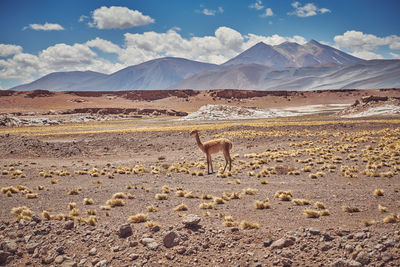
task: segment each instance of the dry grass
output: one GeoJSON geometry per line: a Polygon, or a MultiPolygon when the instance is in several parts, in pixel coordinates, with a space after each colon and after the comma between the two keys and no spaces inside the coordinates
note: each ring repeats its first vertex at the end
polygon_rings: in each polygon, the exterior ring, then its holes
{"type": "Polygon", "coordinates": [[[259,183],[264,184],[268,184],[268,180],[266,179],[264,179],[259,181],[261,182],[259,183]]]}
{"type": "Polygon", "coordinates": [[[243,220],[242,222],[241,220],[240,226],[241,228],[246,230],[253,229],[258,229],[260,227],[259,223],[255,222],[250,222],[243,220]]]}
{"type": "Polygon", "coordinates": [[[294,204],[299,206],[310,205],[311,201],[306,199],[292,199],[292,203],[294,203],[294,204]]]}
{"type": "Polygon", "coordinates": [[[239,225],[239,223],[235,221],[234,220],[232,216],[224,216],[223,223],[224,226],[229,227],[235,227],[239,225]]]}
{"type": "Polygon", "coordinates": [[[182,203],[183,204],[181,204],[174,208],[175,211],[184,211],[188,210],[188,209],[187,205],[186,205],[182,203]]]}
{"type": "Polygon", "coordinates": [[[155,199],[160,200],[166,200],[168,196],[167,194],[156,194],[155,197],[155,199]]]}
{"type": "Polygon", "coordinates": [[[359,212],[360,212],[360,209],[358,207],[354,207],[353,205],[353,207],[349,206],[342,206],[343,211],[350,213],[359,212]]]}
{"type": "Polygon", "coordinates": [[[128,197],[128,195],[127,194],[122,192],[117,192],[119,193],[115,193],[112,197],[112,199],[127,199],[128,197]]]}
{"type": "Polygon", "coordinates": [[[34,214],[29,208],[25,206],[20,206],[22,207],[18,207],[12,208],[11,213],[11,214],[15,216],[16,221],[24,220],[29,221],[33,218],[32,217],[34,214]]]}
{"type": "Polygon", "coordinates": [[[326,209],[326,207],[324,203],[318,201],[316,202],[315,202],[314,206],[318,209],[326,209]]]}
{"type": "Polygon", "coordinates": [[[170,193],[171,192],[171,188],[167,187],[169,186],[164,185],[163,187],[162,185],[162,192],[165,193],[170,193]]]}
{"type": "Polygon", "coordinates": [[[83,204],[86,205],[90,205],[94,204],[94,200],[90,198],[84,198],[83,200],[83,204]]]}
{"type": "Polygon", "coordinates": [[[305,208],[304,213],[307,218],[319,218],[321,216],[320,211],[311,209],[306,209],[305,208]]]}
{"type": "Polygon", "coordinates": [[[158,210],[159,209],[152,205],[148,206],[146,208],[148,212],[157,212],[158,210]]]}
{"type": "Polygon", "coordinates": [[[268,201],[264,200],[265,201],[256,201],[253,203],[255,208],[258,209],[269,209],[270,207],[270,203],[268,201]]]}
{"type": "Polygon", "coordinates": [[[201,209],[215,209],[215,204],[214,202],[206,203],[204,203],[204,202],[200,204],[199,207],[201,209]]]}
{"type": "Polygon", "coordinates": [[[256,194],[258,190],[257,189],[249,188],[245,188],[244,190],[243,188],[243,193],[247,195],[252,195],[256,194]]]}
{"type": "Polygon", "coordinates": [[[48,211],[44,210],[42,213],[42,217],[45,219],[50,220],[51,218],[50,213],[48,211]]]}
{"type": "Polygon", "coordinates": [[[378,196],[383,196],[384,194],[384,190],[382,189],[375,189],[373,193],[373,195],[378,196]]]}
{"type": "Polygon", "coordinates": [[[224,199],[219,197],[215,197],[214,199],[214,203],[217,204],[224,204],[225,202],[225,200],[224,199]]]}
{"type": "Polygon", "coordinates": [[[400,214],[396,215],[397,214],[391,214],[387,216],[383,219],[384,224],[385,223],[393,223],[400,222],[400,214]]]}
{"type": "Polygon", "coordinates": [[[108,201],[107,199],[106,205],[110,207],[123,206],[127,205],[126,204],[126,202],[122,199],[109,199],[108,201]]]}
{"type": "Polygon", "coordinates": [[[379,204],[378,206],[378,210],[381,212],[387,212],[388,208],[379,204]]]}
{"type": "Polygon", "coordinates": [[[366,227],[371,226],[376,224],[376,221],[374,220],[363,220],[361,223],[362,225],[366,227]]]}
{"type": "Polygon", "coordinates": [[[161,224],[157,223],[159,222],[153,221],[147,221],[146,220],[145,225],[150,228],[157,227],[155,226],[161,227],[161,224]]]}
{"type": "Polygon", "coordinates": [[[28,193],[27,195],[26,193],[26,198],[29,199],[34,199],[38,197],[38,194],[34,193],[28,193]]]}
{"type": "Polygon", "coordinates": [[[203,196],[202,194],[200,198],[206,200],[213,199],[213,196],[209,194],[203,194],[203,196]]]}
{"type": "Polygon", "coordinates": [[[130,222],[137,223],[142,223],[147,221],[148,219],[148,214],[140,213],[129,217],[128,219],[130,222]]]}
{"type": "Polygon", "coordinates": [[[77,188],[70,190],[68,193],[68,195],[78,195],[81,190],[81,188],[77,188]]]}
{"type": "Polygon", "coordinates": [[[287,191],[284,191],[280,190],[275,193],[275,198],[279,198],[282,201],[290,201],[292,198],[292,192],[291,190],[287,191]]]}

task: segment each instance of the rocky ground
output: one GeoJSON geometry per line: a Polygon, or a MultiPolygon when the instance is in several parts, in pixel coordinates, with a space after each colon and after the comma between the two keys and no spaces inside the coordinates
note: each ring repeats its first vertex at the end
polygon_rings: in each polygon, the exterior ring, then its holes
{"type": "MultiPolygon", "coordinates": [[[[40,128],[40,134],[22,136],[11,129],[0,135],[1,192],[0,225],[0,264],[10,266],[32,265],[65,266],[343,266],[400,266],[400,180],[400,122],[395,119],[378,118],[356,121],[321,120],[317,117],[279,121],[256,121],[231,126],[213,122],[207,124],[195,122],[177,124],[173,130],[162,124],[158,130],[125,131],[122,126],[119,131],[105,131],[94,134],[51,134],[52,127],[40,128]],[[207,175],[204,156],[189,133],[188,128],[200,128],[201,140],[223,137],[232,139],[234,164],[231,172],[207,175]]],[[[221,154],[213,156],[215,171],[223,167],[224,162],[221,154]]]]}

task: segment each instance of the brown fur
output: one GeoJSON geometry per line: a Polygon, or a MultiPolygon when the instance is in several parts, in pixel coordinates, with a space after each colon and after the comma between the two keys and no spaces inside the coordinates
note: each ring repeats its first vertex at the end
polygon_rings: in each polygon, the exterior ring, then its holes
{"type": "Polygon", "coordinates": [[[229,140],[224,138],[212,140],[202,143],[199,137],[198,131],[196,130],[195,130],[190,133],[191,136],[195,136],[197,144],[202,151],[206,154],[207,164],[208,174],[210,174],[210,165],[211,167],[211,173],[213,173],[213,167],[211,158],[211,154],[214,154],[219,152],[222,151],[224,155],[226,163],[223,172],[224,172],[229,162],[229,171],[231,171],[232,163],[232,159],[230,156],[230,151],[232,148],[232,142],[229,140]]]}

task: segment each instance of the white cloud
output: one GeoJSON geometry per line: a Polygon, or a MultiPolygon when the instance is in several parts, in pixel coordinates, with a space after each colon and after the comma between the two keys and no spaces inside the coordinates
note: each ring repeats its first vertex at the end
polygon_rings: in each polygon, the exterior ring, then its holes
{"type": "Polygon", "coordinates": [[[0,44],[0,57],[7,57],[12,55],[21,53],[23,49],[22,48],[21,46],[16,45],[4,44],[0,44]]]}
{"type": "Polygon", "coordinates": [[[121,52],[121,48],[117,45],[107,40],[102,39],[98,37],[96,39],[88,41],[86,43],[87,46],[92,47],[98,48],[100,50],[106,53],[113,53],[118,54],[121,52]]]}
{"type": "Polygon", "coordinates": [[[353,56],[363,59],[367,60],[376,59],[383,59],[383,57],[381,55],[371,51],[363,50],[359,50],[361,51],[357,51],[350,53],[353,56]]]}
{"type": "Polygon", "coordinates": [[[144,15],[139,11],[130,9],[126,7],[113,6],[109,7],[102,6],[102,7],[97,9],[93,11],[92,16],[93,22],[89,23],[90,26],[95,27],[101,29],[110,29],[117,28],[122,29],[134,27],[148,24],[154,22],[155,20],[149,16],[144,15]]]}
{"type": "Polygon", "coordinates": [[[352,55],[358,56],[365,59],[379,58],[383,58],[382,56],[376,53],[371,51],[377,49],[382,46],[387,46],[391,49],[396,50],[400,50],[400,37],[395,35],[384,37],[378,37],[372,34],[366,34],[362,32],[358,31],[350,30],[352,31],[347,31],[342,35],[338,35],[333,38],[337,47],[348,49],[352,51],[352,55]]]}
{"type": "Polygon", "coordinates": [[[53,31],[53,30],[57,31],[64,30],[64,29],[61,25],[52,23],[47,23],[47,22],[44,24],[29,24],[29,26],[24,27],[23,30],[30,28],[31,29],[39,31],[39,30],[48,31],[53,31]]]}
{"type": "Polygon", "coordinates": [[[390,55],[391,55],[393,59],[400,59],[400,54],[395,53],[391,52],[390,51],[390,55]]]}
{"type": "Polygon", "coordinates": [[[266,8],[265,12],[260,16],[265,17],[269,17],[274,15],[274,14],[271,8],[266,8]]]}
{"type": "Polygon", "coordinates": [[[292,37],[286,37],[275,34],[271,36],[263,36],[252,34],[248,34],[248,35],[244,37],[248,40],[247,41],[244,45],[244,48],[247,49],[256,44],[260,42],[263,42],[269,45],[278,45],[284,42],[295,42],[302,45],[306,43],[307,42],[305,38],[301,36],[296,35],[292,37]]]}
{"type": "Polygon", "coordinates": [[[250,5],[249,4],[249,8],[250,8],[258,10],[262,10],[264,7],[262,1],[263,0],[256,0],[256,2],[250,5]]]}
{"type": "Polygon", "coordinates": [[[326,8],[318,8],[315,4],[311,3],[308,3],[303,6],[298,2],[296,1],[291,4],[292,6],[295,10],[291,12],[288,13],[288,15],[295,15],[299,17],[308,17],[317,15],[318,13],[322,14],[327,13],[332,11],[326,8]]]}
{"type": "MultiPolygon", "coordinates": [[[[221,7],[217,7],[219,8],[217,10],[204,8],[201,10],[196,10],[197,13],[199,13],[203,14],[207,16],[214,16],[218,13],[223,13],[224,11],[225,10],[221,7]]],[[[202,5],[201,7],[203,7],[202,5]]]]}

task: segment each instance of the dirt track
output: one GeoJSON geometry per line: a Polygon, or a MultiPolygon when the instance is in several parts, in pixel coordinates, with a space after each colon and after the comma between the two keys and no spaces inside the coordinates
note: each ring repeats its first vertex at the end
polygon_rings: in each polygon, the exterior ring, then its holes
{"type": "MultiPolygon", "coordinates": [[[[399,214],[400,128],[399,120],[378,119],[374,121],[355,122],[320,122],[310,119],[293,125],[261,123],[257,126],[230,126],[216,130],[214,124],[203,125],[202,140],[220,137],[230,138],[233,142],[234,168],[227,178],[218,174],[206,175],[204,156],[188,133],[186,125],[179,130],[130,132],[121,131],[90,134],[21,136],[14,132],[0,135],[2,172],[1,188],[21,186],[19,192],[7,196],[7,189],[1,196],[0,223],[3,256],[10,266],[48,264],[75,263],[84,266],[100,265],[106,261],[108,266],[204,265],[217,266],[298,266],[311,265],[356,266],[361,263],[375,265],[398,266],[400,262],[400,222],[384,223],[383,219],[392,214],[399,214]],[[27,206],[35,215],[32,222],[22,220],[17,224],[10,212],[13,207],[27,206]],[[106,208],[106,203],[117,191],[136,196],[124,199],[126,206],[106,208]],[[307,218],[304,213],[306,208],[322,212],[314,206],[317,201],[323,203],[329,214],[318,218],[307,218]],[[309,201],[310,205],[300,206],[291,201],[282,201],[274,195],[279,191],[291,191],[291,198],[309,201]],[[128,222],[129,216],[145,212],[150,220],[160,227],[138,223],[128,222]],[[186,214],[197,214],[201,219],[198,227],[185,228],[182,222],[186,214]],[[133,229],[133,234],[125,239],[118,236],[119,227],[128,223],[133,229]],[[163,241],[171,230],[177,235],[172,248],[167,248],[163,241]],[[223,204],[213,204],[214,209],[200,209],[199,204],[218,202],[217,198],[225,199],[223,204]],[[256,209],[253,202],[267,199],[270,207],[266,209],[256,209]],[[163,201],[156,199],[156,194],[161,194],[164,185],[171,190],[163,201]],[[88,209],[96,209],[96,224],[89,220],[88,209]],[[67,205],[76,202],[77,214],[71,216],[67,205]],[[352,213],[345,212],[341,206],[357,207],[361,211],[352,213]],[[245,222],[258,224],[258,229],[243,229],[245,222]],[[232,216],[234,227],[228,227],[222,223],[232,216]],[[157,246],[147,245],[145,238],[153,238],[157,246]],[[94,199],[93,205],[83,205],[84,198],[94,199]],[[185,204],[188,210],[174,211],[179,204],[185,204]],[[44,210],[50,213],[51,221],[41,217],[44,210]],[[374,189],[383,189],[383,196],[374,196],[374,189]],[[64,229],[70,220],[75,221],[72,230],[64,229]],[[37,194],[37,198],[27,199],[28,191],[37,194]],[[148,212],[147,206],[158,208],[157,212],[148,212]],[[228,194],[235,193],[239,199],[229,199],[228,194]],[[378,204],[387,208],[386,212],[378,211],[378,204]],[[200,199],[205,194],[211,195],[213,199],[200,199]],[[362,224],[364,220],[373,224],[368,227],[362,224]],[[67,194],[78,187],[77,194],[67,194]],[[339,265],[340,259],[349,265],[339,265]],[[23,174],[12,174],[19,169],[23,174]],[[38,190],[38,186],[44,186],[44,190],[38,190]]],[[[223,163],[222,154],[213,156],[215,167],[223,163]]]]}

